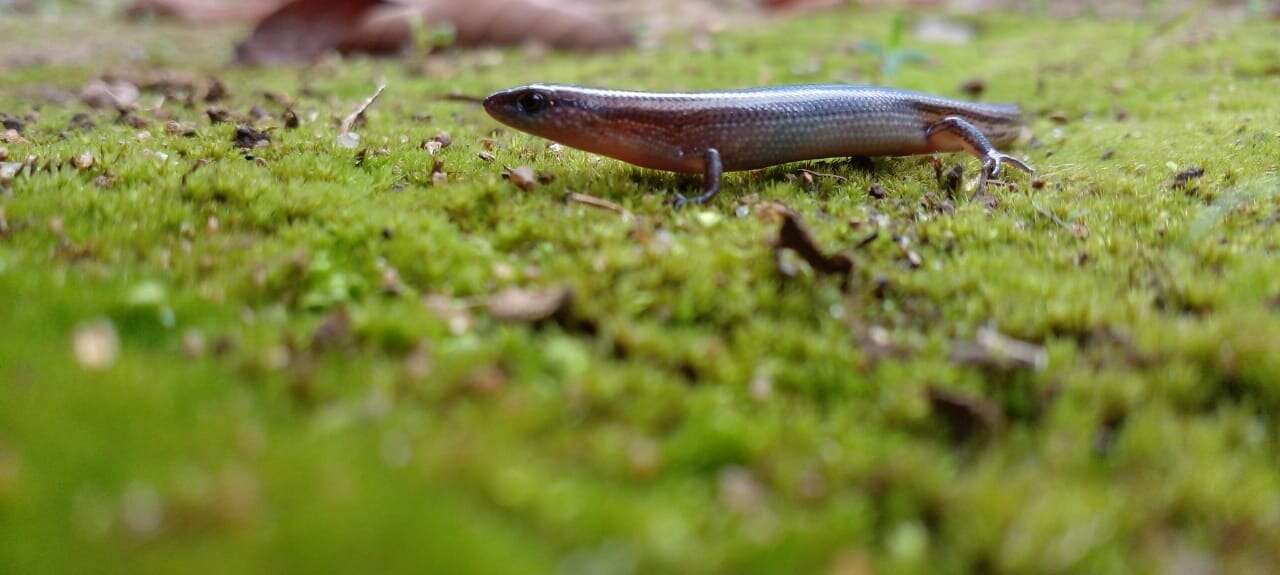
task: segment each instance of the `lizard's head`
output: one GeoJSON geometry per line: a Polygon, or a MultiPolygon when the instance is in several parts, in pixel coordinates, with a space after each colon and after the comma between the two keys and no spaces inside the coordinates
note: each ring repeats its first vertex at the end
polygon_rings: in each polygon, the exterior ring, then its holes
{"type": "Polygon", "coordinates": [[[571,87],[535,84],[499,91],[484,99],[483,105],[488,114],[501,123],[531,134],[572,145],[581,138],[584,132],[592,129],[595,117],[586,100],[578,97],[571,87]]]}
{"type": "Polygon", "coordinates": [[[701,170],[701,155],[684,157],[679,149],[679,142],[671,142],[672,134],[679,134],[671,115],[645,107],[647,100],[643,94],[563,85],[534,84],[496,92],[483,100],[487,113],[500,122],[518,130],[588,152],[607,156],[645,167],[676,171],[697,172],[701,170]]]}

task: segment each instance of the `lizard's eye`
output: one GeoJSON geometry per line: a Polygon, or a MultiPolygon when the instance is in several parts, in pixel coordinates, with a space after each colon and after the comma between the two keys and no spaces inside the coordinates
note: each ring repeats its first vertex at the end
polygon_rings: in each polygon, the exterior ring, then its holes
{"type": "Polygon", "coordinates": [[[547,108],[549,103],[547,97],[542,94],[535,92],[529,92],[522,95],[517,99],[516,104],[519,110],[523,113],[531,115],[537,114],[547,108]]]}

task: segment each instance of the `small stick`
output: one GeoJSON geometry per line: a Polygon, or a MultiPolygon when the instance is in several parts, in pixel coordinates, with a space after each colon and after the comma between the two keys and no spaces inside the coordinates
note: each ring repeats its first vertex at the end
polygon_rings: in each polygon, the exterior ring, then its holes
{"type": "Polygon", "coordinates": [[[430,98],[440,101],[451,101],[475,104],[482,104],[486,98],[482,97],[454,93],[441,95],[433,96],[430,98]]]}
{"type": "Polygon", "coordinates": [[[1040,215],[1048,219],[1054,223],[1068,230],[1072,229],[1070,225],[1052,212],[1042,207],[1034,202],[1030,202],[1034,210],[1040,215]]]}
{"type": "Polygon", "coordinates": [[[355,123],[378,98],[386,88],[386,83],[380,83],[375,92],[365,100],[349,115],[342,121],[340,128],[340,136],[349,134],[355,123]]]}
{"type": "Polygon", "coordinates": [[[797,170],[802,173],[806,173],[812,176],[818,177],[822,177],[833,178],[839,181],[843,182],[847,182],[849,178],[835,174],[823,173],[801,168],[802,169],[797,170]]]}
{"type": "Polygon", "coordinates": [[[631,213],[620,205],[604,199],[584,194],[573,192],[569,192],[566,196],[567,200],[583,204],[616,212],[620,214],[625,218],[631,218],[631,213]]]}

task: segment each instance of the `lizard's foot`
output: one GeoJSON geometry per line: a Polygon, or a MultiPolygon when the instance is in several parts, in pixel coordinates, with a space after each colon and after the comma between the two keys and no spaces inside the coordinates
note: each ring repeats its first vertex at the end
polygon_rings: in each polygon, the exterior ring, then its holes
{"type": "Polygon", "coordinates": [[[999,175],[1002,165],[1006,162],[1029,174],[1034,174],[1035,170],[1028,164],[1017,158],[992,149],[985,155],[979,183],[979,191],[985,191],[988,180],[999,175]]]}
{"type": "Polygon", "coordinates": [[[703,205],[714,197],[719,190],[715,190],[690,197],[688,197],[678,192],[674,192],[674,196],[671,201],[673,208],[678,210],[688,205],[703,205]]]}
{"type": "Polygon", "coordinates": [[[700,205],[706,203],[717,195],[720,190],[723,169],[719,153],[716,149],[712,148],[704,151],[704,192],[689,199],[677,192],[673,201],[673,207],[678,210],[688,204],[700,205]]]}

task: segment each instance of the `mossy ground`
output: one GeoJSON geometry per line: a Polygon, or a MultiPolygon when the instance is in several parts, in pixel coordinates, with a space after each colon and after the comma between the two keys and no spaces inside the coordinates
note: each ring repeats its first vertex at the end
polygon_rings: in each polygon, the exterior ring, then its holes
{"type": "Polygon", "coordinates": [[[957,97],[965,79],[985,79],[988,100],[1023,102],[1039,145],[1020,149],[1040,171],[1040,190],[1018,175],[987,199],[941,191],[928,158],[807,165],[845,178],[789,179],[798,166],[728,176],[724,195],[706,207],[673,212],[664,198],[698,184],[565,150],[508,130],[492,135],[494,162],[477,157],[495,124],[476,107],[431,98],[452,91],[474,94],[536,80],[664,90],[863,79],[878,65],[857,41],[885,37],[893,15],[846,10],[718,34],[707,51],[679,37],[656,51],[586,57],[518,51],[444,56],[453,73],[422,76],[402,61],[332,61],[310,69],[221,69],[231,36],[107,24],[0,20],[0,49],[58,51],[54,38],[136,36],[143,60],[123,67],[116,52],[3,71],[0,110],[19,117],[39,105],[24,144],[7,144],[11,162],[33,154],[55,168],[19,176],[0,200],[7,226],[0,249],[0,572],[133,572],[658,572],[1135,572],[1220,563],[1235,570],[1265,569],[1280,560],[1280,263],[1279,259],[1280,79],[1275,24],[1194,20],[1175,26],[1001,17],[983,20],[976,41],[958,48],[918,43],[933,64],[904,68],[891,83],[957,97]],[[142,130],[113,123],[114,113],[92,112],[93,130],[66,127],[81,105],[43,102],[50,87],[75,91],[100,73],[125,67],[174,69],[220,76],[231,92],[226,109],[280,112],[263,91],[289,93],[305,123],[290,131],[268,118],[272,143],[247,155],[233,146],[233,124],[209,125],[202,105],[164,108],[199,131],[193,138],[167,134],[158,119],[142,130]],[[858,269],[846,291],[835,278],[779,275],[768,244],[778,224],[759,216],[767,199],[799,212],[825,248],[852,253],[858,269]],[[506,287],[572,286],[575,312],[597,329],[500,323],[475,303],[506,287]],[[1046,349],[1045,367],[968,365],[953,357],[986,326],[1046,349]],[[73,355],[73,333],[105,318],[120,336],[120,356],[105,370],[85,369],[73,355]],[[384,77],[389,87],[360,130],[364,153],[336,146],[333,118],[344,115],[384,77]],[[432,161],[419,142],[445,130],[454,142],[439,153],[450,182],[432,186],[432,161]],[[525,192],[500,177],[502,167],[525,164],[555,179],[525,192]],[[563,200],[569,190],[625,205],[635,218],[563,200]],[[464,306],[456,316],[423,304],[432,295],[464,306]],[[1205,173],[1180,190],[1169,183],[1190,165],[1205,173]],[[913,268],[894,238],[906,238],[922,264],[913,268]],[[97,164],[81,172],[70,161],[87,150],[97,164]]]}

